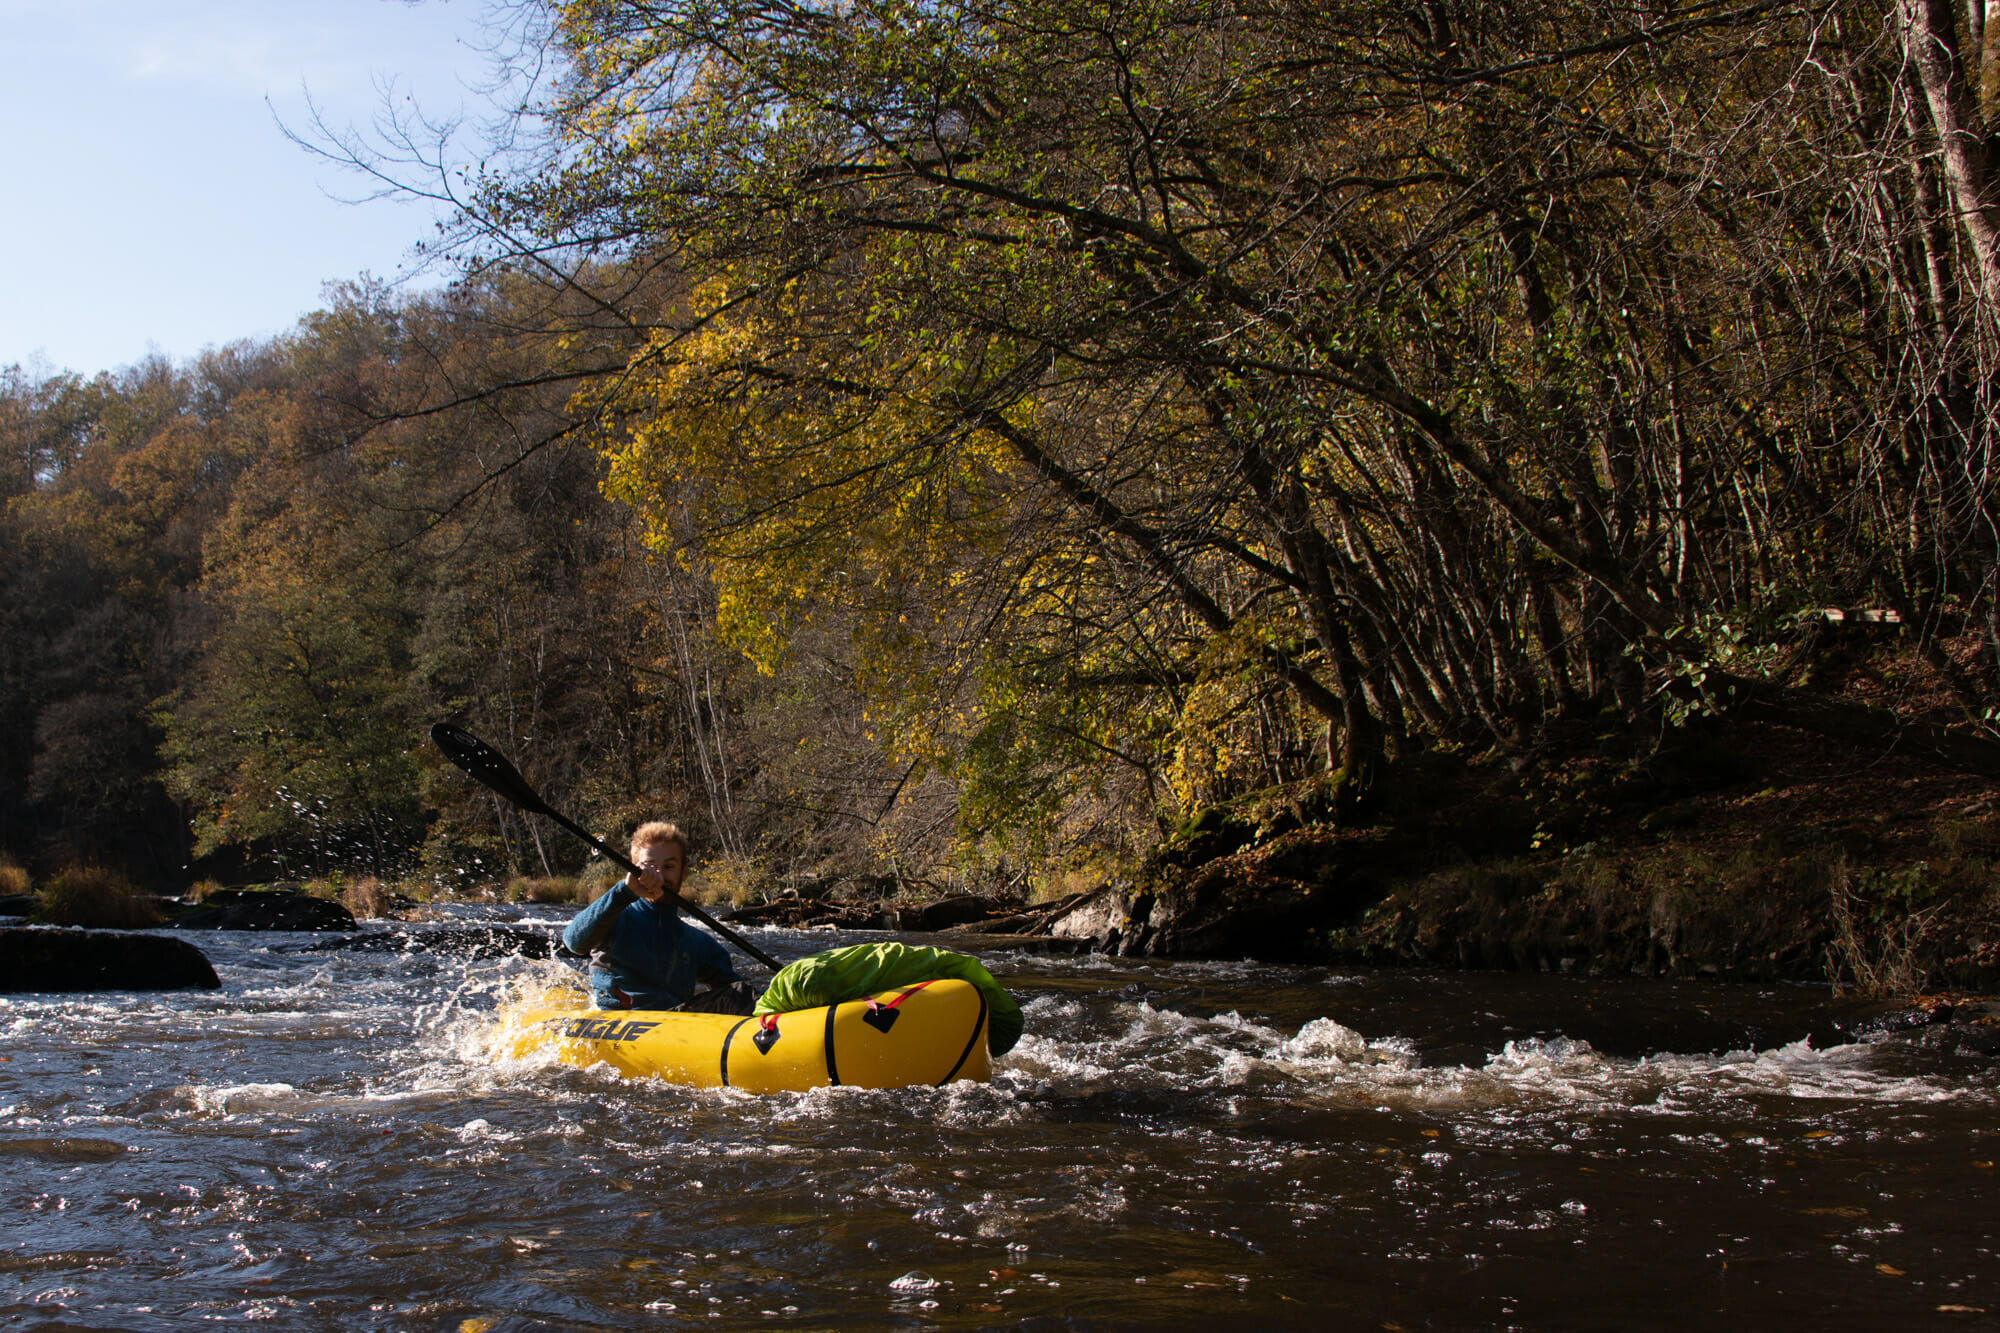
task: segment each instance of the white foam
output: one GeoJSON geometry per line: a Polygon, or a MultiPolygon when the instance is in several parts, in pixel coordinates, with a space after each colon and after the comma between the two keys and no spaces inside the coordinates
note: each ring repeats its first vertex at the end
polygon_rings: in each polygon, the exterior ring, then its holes
{"type": "Polygon", "coordinates": [[[213,1114],[255,1113],[296,1108],[300,1101],[298,1089],[290,1083],[272,1082],[210,1087],[196,1085],[184,1086],[176,1091],[190,1102],[197,1112],[213,1114]]]}
{"type": "Polygon", "coordinates": [[[1306,1023],[1295,1036],[1281,1043],[1278,1050],[1279,1058],[1298,1064],[1315,1063],[1319,1064],[1342,1065],[1363,1059],[1369,1054],[1369,1044],[1361,1034],[1329,1018],[1317,1018],[1306,1023]]]}
{"type": "Polygon", "coordinates": [[[517,1133],[496,1127],[484,1118],[476,1118],[467,1122],[458,1129],[457,1134],[462,1143],[507,1143],[518,1142],[522,1136],[517,1133]]]}

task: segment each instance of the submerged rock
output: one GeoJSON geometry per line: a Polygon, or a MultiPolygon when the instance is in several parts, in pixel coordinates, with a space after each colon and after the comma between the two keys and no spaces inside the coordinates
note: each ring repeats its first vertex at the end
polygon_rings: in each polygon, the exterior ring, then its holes
{"type": "Polygon", "coordinates": [[[83,1137],[0,1139],[0,1155],[16,1155],[42,1157],[65,1163],[97,1163],[109,1161],[122,1156],[132,1150],[128,1145],[112,1140],[83,1137]]]}
{"type": "Polygon", "coordinates": [[[1946,993],[1919,996],[1909,1003],[1857,1026],[1857,1035],[1880,1037],[1938,1049],[1991,1057],[2000,1054],[2000,997],[1946,993]]]}
{"type": "Polygon", "coordinates": [[[219,988],[220,982],[207,956],[187,941],[151,934],[54,929],[17,928],[0,931],[0,991],[58,993],[219,988]]]}
{"type": "Polygon", "coordinates": [[[259,890],[224,890],[211,893],[198,905],[173,916],[167,923],[173,929],[312,931],[357,929],[356,919],[348,909],[333,901],[290,892],[259,890]]]}

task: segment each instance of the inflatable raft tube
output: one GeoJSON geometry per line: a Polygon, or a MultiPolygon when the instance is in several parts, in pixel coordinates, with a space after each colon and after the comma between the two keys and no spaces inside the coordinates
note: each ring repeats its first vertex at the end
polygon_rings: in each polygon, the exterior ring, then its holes
{"type": "Polygon", "coordinates": [[[835,1085],[888,1088],[990,1080],[986,1001],[975,986],[949,978],[910,986],[834,1006],[753,1018],[673,1012],[600,1010],[572,991],[524,1002],[502,1013],[516,1059],[549,1050],[562,1063],[583,1068],[606,1063],[626,1077],[654,1077],[681,1084],[730,1087],[757,1093],[804,1090],[835,1085]]]}

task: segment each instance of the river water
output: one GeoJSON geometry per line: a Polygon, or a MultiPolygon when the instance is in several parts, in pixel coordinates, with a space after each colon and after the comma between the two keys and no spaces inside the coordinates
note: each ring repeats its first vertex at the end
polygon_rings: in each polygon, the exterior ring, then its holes
{"type": "MultiPolygon", "coordinates": [[[[299,1329],[527,1330],[732,1329],[1363,1329],[2000,1328],[1994,1177],[2000,1157],[2000,1081],[1991,1062],[1885,1037],[1851,1039],[1853,1011],[1822,991],[1484,974],[1423,974],[978,952],[1023,1002],[1029,1032],[986,1085],[754,1097],[493,1057],[496,1003],[563,965],[549,960],[311,949],[312,936],[191,933],[224,980],[218,992],[0,999],[0,1328],[178,1330],[244,1322],[299,1329]]],[[[872,936],[762,931],[757,942],[784,959],[872,936]]]]}

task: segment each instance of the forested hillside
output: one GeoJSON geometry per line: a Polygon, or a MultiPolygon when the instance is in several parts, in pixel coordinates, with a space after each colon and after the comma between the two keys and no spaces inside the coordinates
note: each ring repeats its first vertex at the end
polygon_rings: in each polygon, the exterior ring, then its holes
{"type": "Polygon", "coordinates": [[[8,466],[0,606],[4,688],[0,848],[42,871],[92,859],[123,866],[155,883],[183,885],[192,877],[423,876],[450,886],[514,874],[575,871],[581,848],[556,842],[419,747],[429,721],[453,716],[506,748],[551,798],[608,829],[663,810],[691,825],[706,847],[740,852],[766,837],[809,857],[829,846],[828,822],[875,807],[884,766],[861,741],[855,702],[838,674],[766,679],[713,637],[714,594],[699,565],[649,554],[627,510],[601,495],[602,458],[565,409],[577,377],[605,366],[518,325],[524,307],[503,284],[477,282],[447,297],[396,301],[367,286],[346,289],[286,339],[211,352],[185,368],[156,363],[97,378],[9,376],[4,401],[8,466]]]}
{"type": "Polygon", "coordinates": [[[195,865],[473,877],[577,863],[418,747],[423,724],[448,715],[497,743],[562,807],[605,829],[664,811],[740,862],[930,876],[1127,857],[1200,808],[1278,783],[1318,780],[1344,818],[1361,818],[1416,754],[1527,746],[1555,719],[1607,716],[1645,738],[1747,705],[1802,727],[1863,725],[1813,694],[1814,632],[1830,606],[1892,612],[1950,700],[1899,721],[1976,768],[1996,691],[1996,398],[2000,396],[2000,40],[1980,2],[1669,4],[892,3],[844,5],[531,3],[562,79],[523,119],[546,137],[539,162],[408,187],[451,196],[466,278],[448,294],[407,299],[352,286],[284,338],[101,377],[7,378],[0,557],[0,848],[43,866],[102,855],[169,881],[195,865]]]}

